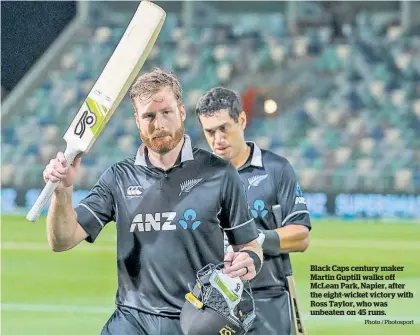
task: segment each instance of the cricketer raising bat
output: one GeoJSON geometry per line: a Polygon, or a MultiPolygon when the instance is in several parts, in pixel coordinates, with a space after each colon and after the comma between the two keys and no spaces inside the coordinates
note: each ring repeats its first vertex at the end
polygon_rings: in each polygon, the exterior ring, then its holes
{"type": "MultiPolygon", "coordinates": [[[[306,333],[303,326],[303,321],[296,293],[295,283],[289,254],[281,254],[280,256],[282,259],[282,269],[284,272],[287,282],[290,297],[291,309],[291,321],[292,335],[305,335],[306,333]]],[[[276,222],[282,222],[282,213],[280,205],[274,205],[272,208],[274,218],[276,222]]]]}
{"type": "MultiPolygon", "coordinates": [[[[148,1],[142,1],[138,7],[131,21],[107,64],[85,100],[64,136],[67,145],[64,154],[68,165],[72,164],[76,156],[87,153],[126,94],[129,88],[138,74],[152,49],[162,27],[166,17],[165,11],[155,4],[148,1]]],[[[26,217],[30,221],[35,222],[39,217],[43,209],[55,191],[57,184],[49,180],[26,217]]]]}

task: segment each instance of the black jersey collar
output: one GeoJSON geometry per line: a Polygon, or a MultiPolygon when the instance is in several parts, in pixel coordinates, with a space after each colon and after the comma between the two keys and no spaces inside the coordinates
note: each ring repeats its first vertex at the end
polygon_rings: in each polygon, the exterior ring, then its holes
{"type": "Polygon", "coordinates": [[[252,148],[253,148],[252,154],[252,158],[250,164],[250,165],[261,168],[263,167],[262,152],[261,150],[255,142],[250,141],[246,141],[247,144],[252,148]]]}
{"type": "Polygon", "coordinates": [[[251,149],[250,155],[247,160],[242,166],[238,168],[238,172],[250,166],[253,166],[259,168],[263,168],[262,152],[261,150],[255,142],[250,141],[246,141],[247,144],[251,149]]]}

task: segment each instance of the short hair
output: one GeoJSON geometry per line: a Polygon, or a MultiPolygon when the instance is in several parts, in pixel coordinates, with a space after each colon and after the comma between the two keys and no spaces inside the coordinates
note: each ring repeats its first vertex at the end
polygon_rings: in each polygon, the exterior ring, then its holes
{"type": "Polygon", "coordinates": [[[236,122],[237,122],[240,114],[243,110],[241,99],[239,95],[235,91],[221,87],[215,87],[201,96],[197,103],[195,111],[198,118],[200,115],[207,116],[211,116],[223,109],[226,109],[228,112],[230,117],[236,122]]]}
{"type": "Polygon", "coordinates": [[[135,98],[145,99],[145,100],[149,99],[152,95],[157,93],[160,90],[165,87],[169,87],[173,92],[178,104],[182,104],[182,90],[181,85],[177,77],[173,73],[165,71],[161,69],[156,67],[152,71],[139,76],[133,85],[130,91],[130,97],[133,102],[135,98]]]}

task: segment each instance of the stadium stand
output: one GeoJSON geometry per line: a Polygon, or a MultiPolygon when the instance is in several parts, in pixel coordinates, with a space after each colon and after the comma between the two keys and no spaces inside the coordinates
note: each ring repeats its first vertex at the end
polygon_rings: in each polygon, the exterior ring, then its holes
{"type": "MultiPolygon", "coordinates": [[[[420,63],[416,61],[420,52],[420,42],[414,33],[403,34],[398,26],[386,26],[374,17],[359,15],[354,28],[347,27],[345,37],[335,40],[330,26],[310,27],[297,38],[288,37],[282,16],[266,14],[255,16],[246,13],[246,19],[234,20],[219,14],[218,23],[203,21],[187,30],[182,28],[177,17],[169,14],[163,30],[144,70],[157,66],[172,70],[179,76],[184,87],[184,97],[190,116],[187,120],[186,127],[194,142],[204,145],[201,133],[192,114],[196,100],[206,89],[220,84],[243,91],[259,83],[270,86],[269,95],[281,106],[275,116],[256,114],[246,134],[261,145],[287,157],[299,173],[303,187],[313,190],[390,190],[413,192],[420,190],[420,63]]],[[[68,46],[57,67],[46,73],[43,85],[27,97],[25,110],[11,117],[2,127],[2,185],[41,187],[40,175],[45,165],[56,152],[64,149],[61,137],[81,102],[89,91],[122,34],[124,29],[113,15],[113,22],[104,21],[104,14],[97,10],[89,26],[83,27],[68,46]],[[33,132],[39,132],[39,141],[33,142],[33,132]]],[[[133,155],[140,141],[133,118],[131,102],[126,98],[109,124],[106,131],[83,160],[83,170],[78,185],[91,186],[107,166],[128,155],[133,155]]]]}

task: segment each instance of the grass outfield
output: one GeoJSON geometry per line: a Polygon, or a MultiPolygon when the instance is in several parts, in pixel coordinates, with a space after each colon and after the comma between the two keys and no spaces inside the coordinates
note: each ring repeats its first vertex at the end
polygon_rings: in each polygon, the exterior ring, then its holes
{"type": "MultiPolygon", "coordinates": [[[[400,222],[347,222],[335,220],[314,221],[310,248],[305,253],[293,255],[293,262],[298,295],[305,317],[305,326],[309,335],[351,335],[376,334],[380,335],[409,334],[420,334],[420,260],[420,224],[400,222]],[[414,293],[414,299],[396,299],[389,301],[385,317],[371,316],[309,316],[310,307],[309,285],[309,268],[310,264],[323,265],[327,264],[344,266],[361,265],[398,265],[406,267],[404,272],[397,272],[397,282],[406,284],[406,289],[414,293]],[[414,320],[415,325],[364,325],[364,319],[379,320],[383,319],[414,320]]],[[[48,335],[99,334],[102,327],[112,313],[116,287],[115,225],[108,225],[93,246],[84,242],[72,251],[63,253],[54,253],[48,249],[45,234],[45,221],[41,220],[35,224],[27,222],[24,218],[3,216],[1,229],[2,275],[1,281],[2,307],[1,334],[10,335],[44,334],[48,335]]]]}

